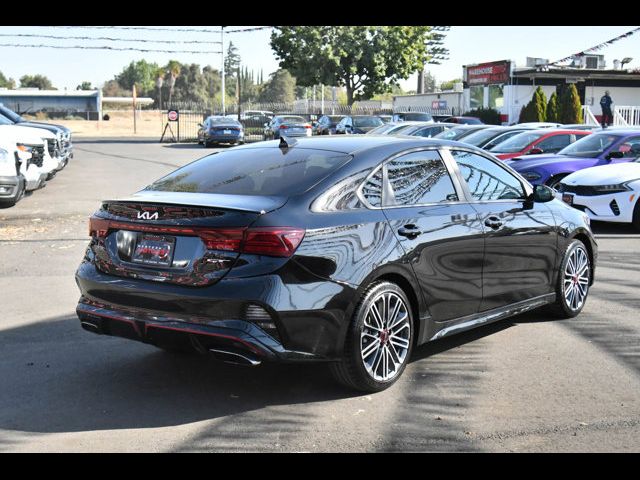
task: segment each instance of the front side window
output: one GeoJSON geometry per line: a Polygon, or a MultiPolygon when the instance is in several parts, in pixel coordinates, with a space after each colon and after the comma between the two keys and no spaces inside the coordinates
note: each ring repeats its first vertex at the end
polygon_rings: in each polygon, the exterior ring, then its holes
{"type": "Polygon", "coordinates": [[[451,153],[458,165],[461,173],[468,186],[470,192],[473,199],[477,201],[502,200],[525,199],[525,193],[519,180],[506,170],[492,161],[482,156],[470,152],[458,150],[452,150],[451,153]]]}
{"type": "Polygon", "coordinates": [[[385,198],[385,205],[402,205],[406,206],[445,202],[450,201],[457,201],[458,197],[449,174],[438,152],[434,151],[423,151],[402,156],[388,162],[386,166],[390,190],[389,198],[385,198]]]}
{"type": "Polygon", "coordinates": [[[539,142],[535,147],[540,149],[544,152],[553,153],[557,152],[571,143],[571,134],[562,134],[549,137],[539,142]]]}
{"type": "Polygon", "coordinates": [[[640,157],[640,137],[631,137],[626,140],[621,144],[619,146],[617,150],[623,153],[623,158],[636,158],[640,157]]]}

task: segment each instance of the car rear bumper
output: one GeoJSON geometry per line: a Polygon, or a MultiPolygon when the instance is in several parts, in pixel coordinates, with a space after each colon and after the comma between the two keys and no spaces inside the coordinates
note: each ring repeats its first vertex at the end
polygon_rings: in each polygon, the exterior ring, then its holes
{"type": "Polygon", "coordinates": [[[236,134],[231,134],[227,135],[221,134],[217,134],[211,135],[212,134],[205,136],[205,140],[209,142],[233,143],[244,140],[244,135],[236,134]]]}
{"type": "Polygon", "coordinates": [[[271,275],[221,280],[207,287],[191,287],[109,275],[100,271],[89,261],[84,260],[76,272],[76,280],[81,293],[77,313],[85,329],[98,333],[120,336],[147,343],[158,344],[164,340],[184,342],[187,338],[205,346],[214,345],[232,348],[241,353],[252,355],[264,360],[290,362],[336,360],[340,355],[347,322],[345,312],[353,297],[353,290],[334,283],[318,284],[316,276],[313,284],[285,285],[281,276],[271,275]],[[306,289],[306,297],[289,303],[290,298],[298,298],[297,288],[306,289]],[[260,320],[251,314],[249,306],[266,315],[260,320]],[[276,327],[270,330],[269,323],[276,327]]]}

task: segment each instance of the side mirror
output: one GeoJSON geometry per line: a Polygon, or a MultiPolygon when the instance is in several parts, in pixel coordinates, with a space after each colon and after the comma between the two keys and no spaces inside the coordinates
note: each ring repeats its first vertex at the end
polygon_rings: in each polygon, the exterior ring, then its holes
{"type": "Polygon", "coordinates": [[[528,155],[538,154],[542,154],[543,152],[544,151],[540,148],[536,147],[528,151],[528,155]]]}
{"type": "Polygon", "coordinates": [[[613,151],[609,153],[605,156],[606,160],[607,160],[623,158],[624,157],[624,153],[620,151],[613,151]]]}
{"type": "Polygon", "coordinates": [[[555,198],[554,190],[552,188],[545,185],[534,185],[534,190],[532,196],[533,202],[538,203],[543,203],[551,201],[555,198]]]}

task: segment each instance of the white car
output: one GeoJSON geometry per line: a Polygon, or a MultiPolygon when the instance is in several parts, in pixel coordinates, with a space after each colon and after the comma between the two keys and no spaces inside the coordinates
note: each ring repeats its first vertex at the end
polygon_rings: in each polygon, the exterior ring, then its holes
{"type": "Polygon", "coordinates": [[[636,229],[640,230],[640,158],[628,163],[619,163],[599,166],[583,169],[564,177],[557,187],[558,191],[557,196],[567,203],[587,213],[591,220],[622,223],[632,223],[636,229]]]}
{"type": "Polygon", "coordinates": [[[56,135],[46,130],[38,128],[20,126],[12,124],[0,124],[0,132],[8,131],[13,134],[18,138],[19,143],[31,145],[35,145],[33,138],[38,138],[43,142],[45,146],[43,155],[42,168],[47,174],[47,180],[52,179],[63,164],[64,159],[60,157],[52,157],[50,154],[50,140],[56,140],[56,135]],[[26,138],[24,142],[19,141],[22,137],[26,138]]]}
{"type": "Polygon", "coordinates": [[[45,144],[38,136],[17,136],[8,130],[2,130],[0,134],[0,206],[12,206],[22,198],[25,192],[39,188],[45,184],[47,173],[38,165],[42,163],[45,144]]]}

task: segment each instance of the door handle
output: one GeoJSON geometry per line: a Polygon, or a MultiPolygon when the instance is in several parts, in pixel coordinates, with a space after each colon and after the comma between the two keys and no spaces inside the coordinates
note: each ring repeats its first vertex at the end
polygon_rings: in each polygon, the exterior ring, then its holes
{"type": "Polygon", "coordinates": [[[417,226],[412,224],[408,224],[398,230],[398,234],[402,236],[404,236],[411,239],[416,237],[423,233],[417,226]]]}
{"type": "Polygon", "coordinates": [[[486,219],[484,223],[486,226],[491,228],[495,230],[501,227],[503,224],[499,217],[495,216],[491,216],[486,219]]]}

